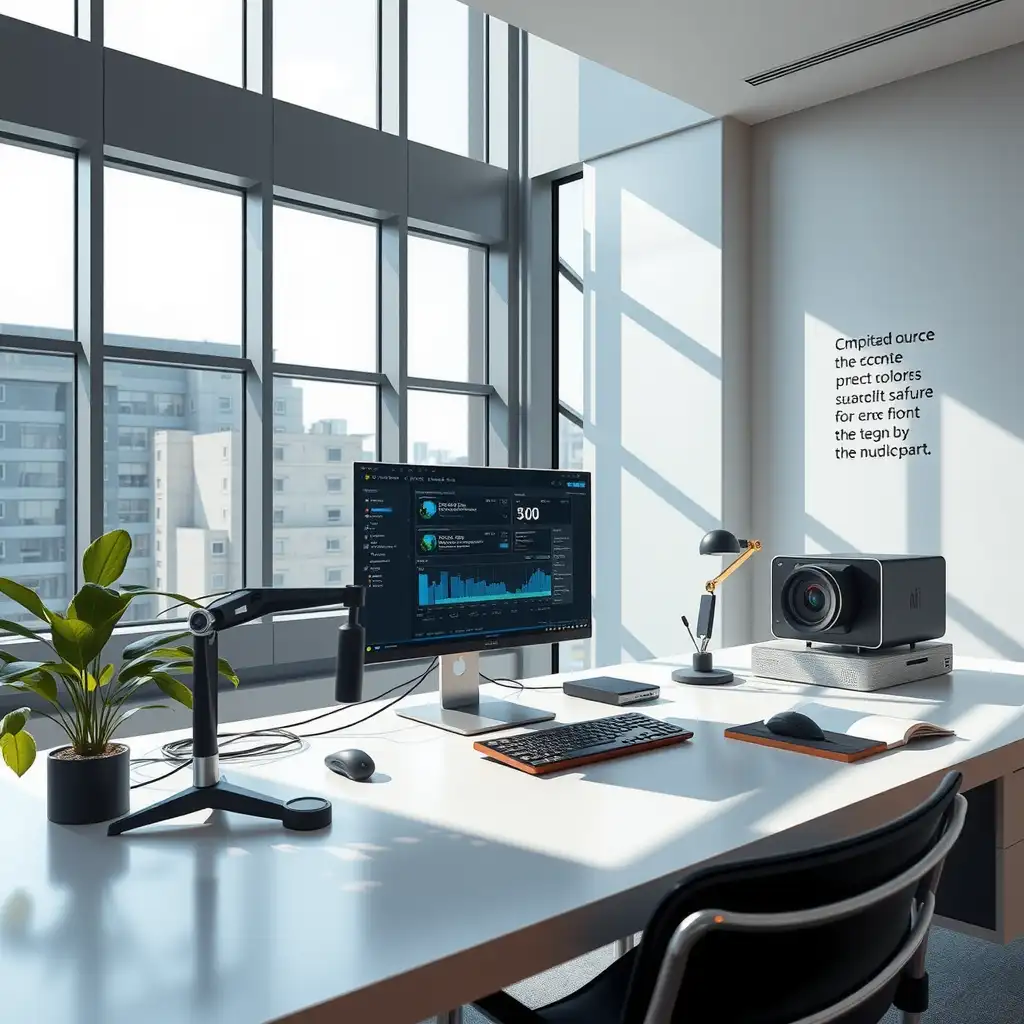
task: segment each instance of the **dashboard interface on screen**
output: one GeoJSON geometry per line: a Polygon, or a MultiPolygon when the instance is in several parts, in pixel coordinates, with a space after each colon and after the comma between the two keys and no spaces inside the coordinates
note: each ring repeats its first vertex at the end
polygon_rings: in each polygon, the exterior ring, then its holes
{"type": "Polygon", "coordinates": [[[586,472],[357,463],[354,468],[354,550],[356,582],[366,587],[366,658],[370,662],[555,641],[591,635],[591,482],[586,472]]]}

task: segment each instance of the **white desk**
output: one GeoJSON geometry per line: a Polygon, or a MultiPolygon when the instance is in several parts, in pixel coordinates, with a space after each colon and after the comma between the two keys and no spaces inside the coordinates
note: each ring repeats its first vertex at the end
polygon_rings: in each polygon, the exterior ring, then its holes
{"type": "MultiPolygon", "coordinates": [[[[683,870],[711,859],[851,832],[913,805],[952,766],[964,771],[966,788],[990,785],[989,847],[999,888],[988,937],[1006,940],[1024,931],[1024,772],[1012,773],[1024,764],[1024,664],[961,661],[954,677],[912,685],[887,694],[842,693],[754,679],[726,688],[685,688],[669,680],[670,661],[628,665],[606,672],[663,685],[663,701],[643,710],[692,725],[696,735],[690,744],[593,766],[561,777],[534,778],[486,761],[472,750],[470,740],[407,722],[390,712],[278,762],[227,770],[228,778],[281,794],[320,793],[334,801],[334,824],[325,834],[291,834],[272,823],[230,817],[198,828],[171,825],[107,839],[103,827],[53,827],[46,822],[42,765],[21,780],[0,772],[0,981],[5,1019],[57,1024],[246,1024],[274,1020],[412,1024],[641,929],[655,904],[683,870]],[[958,736],[851,766],[724,739],[725,726],[760,719],[807,698],[954,723],[958,736]],[[373,756],[381,773],[374,784],[351,784],[322,766],[325,753],[346,746],[361,746],[373,756]]],[[[610,707],[540,691],[519,699],[555,709],[561,722],[615,713],[610,707]]],[[[134,792],[135,807],[186,784],[187,769],[165,782],[134,792]]],[[[749,662],[748,648],[717,653],[716,663],[742,670],[749,662]]],[[[132,755],[146,756],[169,736],[133,739],[132,755]]]]}

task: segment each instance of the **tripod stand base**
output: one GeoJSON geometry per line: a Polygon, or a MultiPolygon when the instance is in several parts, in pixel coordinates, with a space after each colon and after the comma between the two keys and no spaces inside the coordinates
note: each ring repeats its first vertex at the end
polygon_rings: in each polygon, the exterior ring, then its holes
{"type": "Polygon", "coordinates": [[[203,810],[222,810],[259,818],[280,820],[286,829],[297,831],[314,831],[328,827],[332,820],[332,807],[329,801],[321,797],[307,796],[281,801],[229,783],[223,779],[212,785],[201,787],[193,786],[164,800],[112,821],[108,827],[108,837],[141,827],[167,821],[203,810]]]}
{"type": "Polygon", "coordinates": [[[693,685],[722,685],[734,681],[734,674],[731,670],[713,668],[702,670],[684,667],[679,667],[672,672],[672,679],[676,682],[693,685]]]}

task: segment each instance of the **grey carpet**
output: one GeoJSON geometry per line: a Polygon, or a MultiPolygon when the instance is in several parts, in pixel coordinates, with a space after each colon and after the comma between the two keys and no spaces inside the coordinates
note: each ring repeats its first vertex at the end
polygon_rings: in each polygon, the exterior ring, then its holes
{"type": "MultiPolygon", "coordinates": [[[[1024,939],[1004,947],[936,928],[931,937],[928,965],[931,981],[931,1009],[925,1017],[926,1024],[1018,1024],[1024,1017],[1024,939]]],[[[545,1005],[573,991],[607,966],[613,958],[613,949],[609,946],[523,982],[509,989],[518,999],[530,1006],[545,1005]]],[[[464,1012],[464,1024],[486,1024],[485,1017],[468,1007],[464,1012]]],[[[882,1024],[898,1024],[898,1014],[891,1010],[882,1024]]]]}

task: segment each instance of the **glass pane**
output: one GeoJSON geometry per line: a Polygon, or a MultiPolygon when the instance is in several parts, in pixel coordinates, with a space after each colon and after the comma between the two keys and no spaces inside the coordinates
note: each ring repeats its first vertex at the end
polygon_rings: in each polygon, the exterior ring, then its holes
{"type": "Polygon", "coordinates": [[[274,586],[317,587],[349,584],[353,578],[352,496],[353,492],[352,463],[377,459],[377,388],[369,386],[274,378],[273,535],[274,586]]]}
{"type": "Polygon", "coordinates": [[[238,195],[110,167],[105,171],[105,334],[109,342],[168,348],[237,355],[241,347],[243,316],[243,201],[238,195]]]}
{"type": "Polygon", "coordinates": [[[562,274],[558,274],[558,399],[582,415],[584,409],[585,371],[584,318],[584,295],[562,274]]]}
{"type": "Polygon", "coordinates": [[[408,372],[410,376],[480,383],[485,380],[486,257],[483,250],[418,236],[410,236],[408,246],[408,372]]]}
{"type": "Polygon", "coordinates": [[[273,84],[275,96],[280,99],[374,128],[378,127],[378,0],[285,0],[274,5],[273,16],[274,47],[273,84]]]}
{"type": "Polygon", "coordinates": [[[280,362],[326,367],[375,371],[377,367],[378,282],[377,263],[377,226],[279,206],[274,210],[274,359],[280,362]]]}
{"type": "Polygon", "coordinates": [[[95,3],[104,2],[105,46],[236,86],[244,85],[244,7],[247,0],[103,0],[91,0],[95,3]]]}
{"type": "MultiPolygon", "coordinates": [[[[122,582],[199,597],[243,585],[242,431],[242,376],[228,372],[107,362],[104,395],[104,529],[124,528],[132,535],[133,547],[122,582]]],[[[170,600],[140,597],[132,602],[127,618],[138,621],[183,617],[183,609],[168,611],[170,600]]]]}
{"type": "Polygon", "coordinates": [[[423,465],[485,465],[486,399],[479,397],[411,390],[408,395],[408,463],[423,465]]]}
{"type": "Polygon", "coordinates": [[[560,262],[565,263],[581,279],[584,275],[584,180],[581,178],[558,185],[558,254],[560,262]]]}
{"type": "MultiPolygon", "coordinates": [[[[458,0],[408,0],[408,133],[411,140],[465,156],[479,156],[480,138],[471,138],[470,53],[470,28],[473,16],[469,8],[458,0]]],[[[474,101],[482,102],[483,96],[473,96],[474,101]]]]}
{"type": "Polygon", "coordinates": [[[73,158],[0,143],[0,333],[41,334],[66,338],[73,338],[75,259],[75,168],[73,158]]]}
{"type": "Polygon", "coordinates": [[[76,25],[76,5],[79,0],[0,0],[0,15],[5,15],[71,35],[75,35],[76,25]]]}
{"type": "MultiPolygon", "coordinates": [[[[74,362],[66,357],[0,352],[0,575],[14,580],[38,593],[46,606],[63,612],[74,592],[74,545],[72,527],[74,520],[74,362]]],[[[41,625],[33,615],[0,594],[0,617],[32,626],[41,625]]]]}

